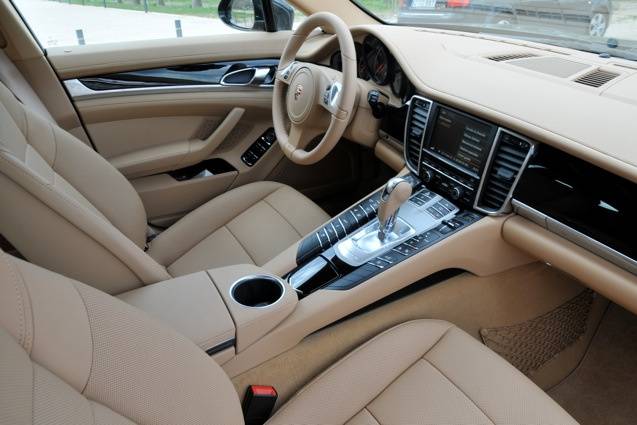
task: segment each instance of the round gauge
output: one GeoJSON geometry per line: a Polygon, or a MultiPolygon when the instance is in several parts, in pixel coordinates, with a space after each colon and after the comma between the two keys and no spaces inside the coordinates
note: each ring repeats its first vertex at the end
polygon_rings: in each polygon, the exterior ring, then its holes
{"type": "Polygon", "coordinates": [[[391,85],[391,89],[394,94],[401,99],[407,94],[409,87],[409,82],[407,78],[403,72],[400,68],[396,67],[391,85]]]}
{"type": "Polygon", "coordinates": [[[389,82],[390,68],[390,53],[380,40],[372,36],[367,36],[364,41],[363,47],[363,51],[365,62],[371,78],[374,82],[380,85],[384,85],[389,82]]]}
{"type": "Polygon", "coordinates": [[[357,73],[358,77],[365,80],[369,80],[370,76],[365,62],[365,58],[363,52],[363,44],[356,42],[355,45],[356,54],[357,62],[357,73]]]}
{"type": "Polygon", "coordinates": [[[342,70],[342,59],[340,50],[332,54],[330,58],[330,68],[340,71],[342,70]]]}

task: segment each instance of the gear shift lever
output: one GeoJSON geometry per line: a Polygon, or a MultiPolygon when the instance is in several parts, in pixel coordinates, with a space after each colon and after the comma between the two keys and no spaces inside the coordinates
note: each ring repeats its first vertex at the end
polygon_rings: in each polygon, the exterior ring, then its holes
{"type": "Polygon", "coordinates": [[[378,236],[379,241],[384,241],[386,236],[394,230],[396,216],[402,204],[410,198],[412,191],[411,184],[406,180],[400,177],[396,177],[389,180],[382,192],[380,199],[380,204],[378,210],[378,219],[379,221],[378,236]]]}

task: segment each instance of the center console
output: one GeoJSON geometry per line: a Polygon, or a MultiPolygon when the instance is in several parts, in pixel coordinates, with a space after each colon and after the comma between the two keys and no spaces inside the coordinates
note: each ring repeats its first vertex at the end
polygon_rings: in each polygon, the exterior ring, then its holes
{"type": "MultiPolygon", "coordinates": [[[[302,298],[319,289],[347,290],[361,283],[452,235],[487,215],[498,215],[509,212],[511,195],[520,176],[535,148],[535,143],[506,129],[463,112],[419,96],[415,96],[410,100],[403,125],[405,161],[410,173],[401,177],[411,186],[412,195],[396,210],[392,231],[386,238],[383,234],[384,219],[379,213],[391,200],[385,198],[391,182],[336,217],[301,242],[297,252],[297,268],[286,277],[302,298]]],[[[397,134],[397,129],[390,128],[392,124],[399,126],[395,119],[385,119],[384,134],[397,134]]]]}
{"type": "MultiPolygon", "coordinates": [[[[144,310],[171,325],[194,341],[224,367],[229,376],[236,376],[291,347],[311,333],[402,289],[418,280],[444,270],[463,269],[479,275],[491,274],[530,261],[527,256],[504,242],[501,236],[503,218],[494,217],[510,211],[511,196],[525,167],[535,150],[535,143],[508,130],[468,114],[419,96],[414,96],[409,103],[404,122],[404,153],[408,171],[367,196],[305,237],[298,245],[295,268],[280,278],[255,265],[238,265],[205,271],[148,286],[120,295],[123,300],[144,310]]],[[[281,254],[288,260],[288,251],[281,254]]]]}

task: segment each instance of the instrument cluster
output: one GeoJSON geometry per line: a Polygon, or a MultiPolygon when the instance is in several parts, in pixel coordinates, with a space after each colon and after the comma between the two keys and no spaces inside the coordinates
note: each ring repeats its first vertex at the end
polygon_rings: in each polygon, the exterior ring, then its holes
{"type": "MultiPolygon", "coordinates": [[[[414,92],[414,88],[395,59],[384,44],[377,38],[369,34],[363,41],[363,43],[355,43],[357,60],[358,78],[366,80],[371,80],[375,83],[381,86],[389,85],[393,94],[404,101],[408,100],[414,92]]],[[[340,51],[335,51],[330,58],[330,67],[340,71],[342,68],[342,62],[340,51]]]]}

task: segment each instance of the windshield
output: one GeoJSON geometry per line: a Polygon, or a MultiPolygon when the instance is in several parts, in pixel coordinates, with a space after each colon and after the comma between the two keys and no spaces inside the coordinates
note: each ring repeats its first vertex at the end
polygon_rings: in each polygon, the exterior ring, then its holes
{"type": "Polygon", "coordinates": [[[393,24],[439,28],[497,34],[603,54],[637,60],[637,0],[434,0],[352,0],[360,7],[380,21],[393,24]]]}

